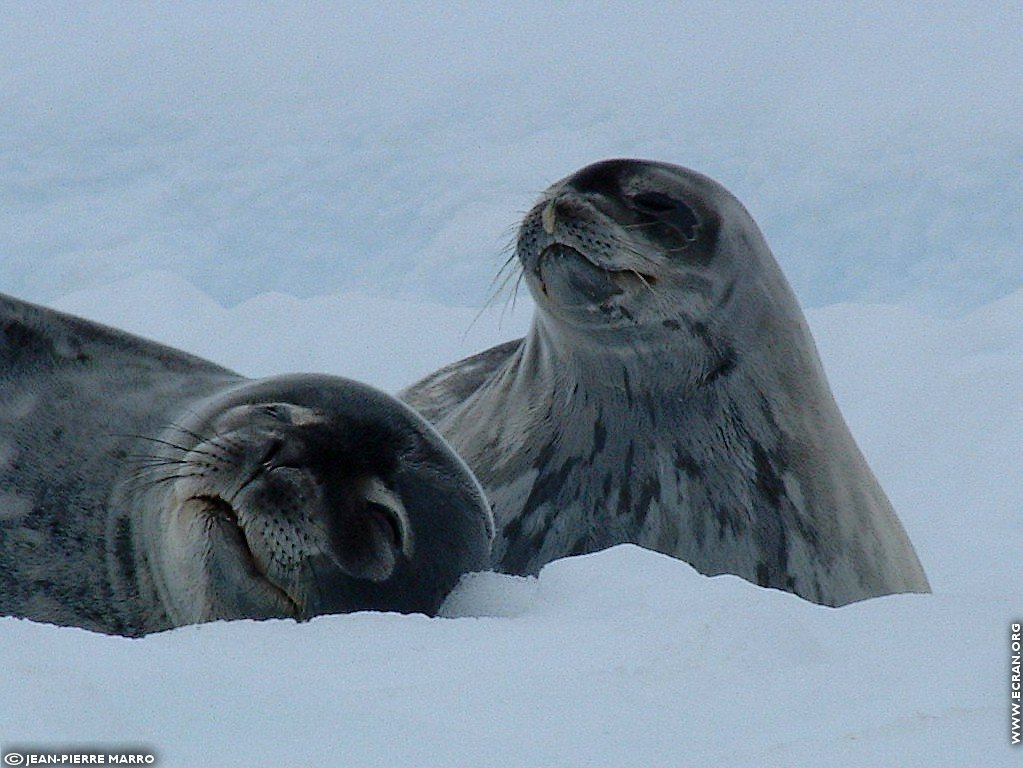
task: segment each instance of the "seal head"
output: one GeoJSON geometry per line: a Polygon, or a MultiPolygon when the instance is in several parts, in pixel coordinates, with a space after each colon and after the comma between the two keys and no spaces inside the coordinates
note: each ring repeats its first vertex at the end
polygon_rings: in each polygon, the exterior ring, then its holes
{"type": "MultiPolygon", "coordinates": [[[[197,404],[154,439],[144,438],[136,444],[138,471],[113,496],[112,509],[130,509],[132,514],[112,517],[111,539],[119,542],[122,526],[131,529],[133,556],[109,561],[132,576],[143,562],[154,593],[145,600],[163,605],[173,626],[225,618],[311,617],[320,614],[374,609],[434,613],[462,573],[485,568],[492,526],[482,493],[469,472],[432,430],[387,396],[355,382],[324,376],[301,375],[276,378],[242,385],[197,404]]],[[[114,584],[132,583],[115,567],[114,584]]]]}
{"type": "Polygon", "coordinates": [[[719,213],[701,202],[700,183],[710,181],[694,175],[689,181],[694,188],[684,196],[679,193],[677,175],[667,168],[610,161],[590,166],[552,187],[527,215],[520,227],[516,251],[531,292],[544,314],[565,325],[579,329],[583,334],[600,333],[600,343],[634,344],[638,338],[663,336],[665,314],[682,309],[664,304],[663,297],[686,292],[699,296],[709,292],[709,282],[703,272],[715,249],[720,226],[719,213]]]}

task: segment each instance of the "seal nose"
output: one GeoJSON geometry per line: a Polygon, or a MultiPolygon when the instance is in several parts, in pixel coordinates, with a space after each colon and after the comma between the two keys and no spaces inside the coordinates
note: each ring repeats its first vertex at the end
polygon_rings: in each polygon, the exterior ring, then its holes
{"type": "Polygon", "coordinates": [[[548,235],[553,235],[556,224],[556,209],[557,199],[555,198],[548,202],[541,213],[541,223],[544,230],[548,235]]]}
{"type": "Polygon", "coordinates": [[[331,558],[339,569],[350,576],[374,582],[382,582],[391,577],[398,565],[403,535],[401,522],[391,509],[375,503],[367,503],[353,510],[334,526],[331,558]]]}
{"type": "Polygon", "coordinates": [[[559,224],[563,225],[574,220],[589,220],[600,213],[602,206],[596,205],[594,201],[586,199],[573,190],[562,189],[543,204],[540,214],[540,220],[543,231],[550,237],[554,237],[559,224]]]}
{"type": "Polygon", "coordinates": [[[397,567],[401,558],[410,559],[414,556],[413,532],[409,516],[400,497],[385,486],[379,478],[372,476],[356,482],[333,507],[334,516],[329,522],[331,558],[339,569],[353,577],[378,582],[388,580],[397,567]]]}

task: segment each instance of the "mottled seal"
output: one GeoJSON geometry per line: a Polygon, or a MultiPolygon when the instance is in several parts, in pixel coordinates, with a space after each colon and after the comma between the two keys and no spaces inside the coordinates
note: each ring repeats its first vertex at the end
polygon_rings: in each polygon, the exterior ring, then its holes
{"type": "Polygon", "coordinates": [[[463,573],[487,568],[494,525],[483,492],[467,467],[424,420],[396,399],[357,382],[325,375],[292,375],[252,381],[199,358],[99,325],[0,295],[0,614],[133,636],[190,623],[233,618],[305,617],[366,609],[433,613],[463,573]]]}
{"type": "Polygon", "coordinates": [[[667,163],[614,159],[593,164],[554,184],[527,214],[518,232],[516,256],[537,306],[530,334],[442,369],[398,394],[433,422],[478,475],[491,501],[498,527],[493,564],[502,571],[530,575],[552,559],[631,542],[678,557],[707,574],[732,573],[764,586],[788,590],[820,604],[837,605],[888,593],[929,591],[927,579],[907,536],[854,441],[834,401],[801,310],[757,226],[738,200],[708,177],[667,163]]]}

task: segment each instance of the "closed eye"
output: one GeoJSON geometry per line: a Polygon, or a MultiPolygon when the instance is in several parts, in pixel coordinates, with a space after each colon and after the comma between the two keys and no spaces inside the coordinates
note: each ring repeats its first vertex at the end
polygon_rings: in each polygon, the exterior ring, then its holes
{"type": "Polygon", "coordinates": [[[691,208],[684,203],[660,192],[648,191],[630,196],[630,200],[638,212],[652,217],[676,230],[685,240],[695,241],[700,224],[700,220],[691,208]]]}
{"type": "Polygon", "coordinates": [[[657,192],[644,192],[631,196],[631,201],[639,208],[652,213],[666,213],[675,209],[678,203],[668,196],[657,192]]]}
{"type": "Polygon", "coordinates": [[[262,403],[254,406],[256,411],[273,419],[288,422],[290,414],[287,405],[280,403],[262,403]]]}

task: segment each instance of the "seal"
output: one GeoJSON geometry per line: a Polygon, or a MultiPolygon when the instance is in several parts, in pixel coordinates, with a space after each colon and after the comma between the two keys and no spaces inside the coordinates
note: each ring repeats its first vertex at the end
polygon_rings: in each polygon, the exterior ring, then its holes
{"type": "Polygon", "coordinates": [[[106,327],[0,295],[0,614],[130,636],[217,619],[290,617],[302,620],[321,614],[365,610],[434,613],[463,573],[487,569],[494,524],[482,490],[469,469],[424,420],[396,399],[355,381],[324,375],[292,375],[251,381],[199,358],[106,327]]]}
{"type": "Polygon", "coordinates": [[[680,558],[705,574],[733,573],[759,585],[787,590],[819,604],[838,605],[888,593],[929,591],[929,584],[909,539],[853,439],[831,394],[809,330],[792,292],[755,222],[737,199],[709,177],[671,164],[633,160],[610,160],[590,165],[551,186],[523,219],[514,254],[537,307],[528,336],[445,367],[398,394],[432,422],[475,471],[491,500],[498,528],[493,551],[495,568],[513,574],[533,574],[552,559],[632,543],[680,558]]]}

